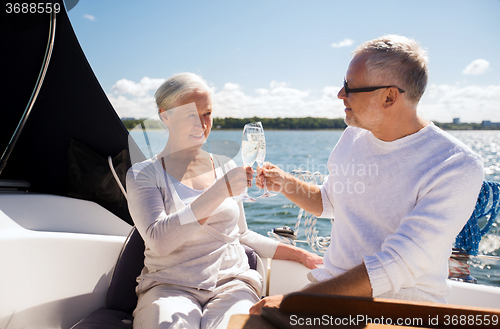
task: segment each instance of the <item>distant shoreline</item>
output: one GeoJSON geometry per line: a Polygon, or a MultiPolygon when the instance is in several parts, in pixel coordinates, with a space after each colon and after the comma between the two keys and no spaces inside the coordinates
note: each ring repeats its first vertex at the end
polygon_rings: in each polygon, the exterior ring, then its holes
{"type": "MultiPolygon", "coordinates": [[[[346,126],[343,118],[338,118],[334,119],[324,118],[305,117],[299,118],[267,118],[253,117],[251,118],[214,118],[213,123],[213,130],[241,130],[246,123],[260,121],[266,130],[344,130],[346,126]]],[[[487,124],[481,123],[445,123],[434,121],[434,124],[444,130],[500,130],[500,123],[491,123],[487,124]]],[[[146,119],[123,118],[122,121],[126,128],[130,131],[146,119]]],[[[164,129],[159,121],[148,120],[147,126],[148,130],[153,129],[164,129]]]]}

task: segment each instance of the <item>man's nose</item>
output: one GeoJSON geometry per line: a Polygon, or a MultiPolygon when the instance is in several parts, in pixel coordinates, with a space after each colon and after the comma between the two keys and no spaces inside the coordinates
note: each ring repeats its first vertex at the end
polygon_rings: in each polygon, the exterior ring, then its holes
{"type": "Polygon", "coordinates": [[[344,99],[347,98],[347,94],[345,92],[345,87],[342,87],[338,93],[337,97],[340,99],[344,99]]]}

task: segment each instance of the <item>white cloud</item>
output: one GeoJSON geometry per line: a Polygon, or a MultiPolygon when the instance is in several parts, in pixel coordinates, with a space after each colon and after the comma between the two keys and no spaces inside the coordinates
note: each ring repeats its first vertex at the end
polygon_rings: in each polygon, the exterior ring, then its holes
{"type": "Polygon", "coordinates": [[[120,117],[147,118],[155,115],[157,111],[155,100],[153,96],[151,95],[139,97],[128,98],[123,95],[118,95],[106,94],[109,100],[120,117]]]}
{"type": "Polygon", "coordinates": [[[245,92],[239,85],[232,83],[226,83],[221,91],[215,93],[214,98],[215,117],[239,117],[239,118],[256,116],[261,117],[303,117],[307,116],[337,118],[344,115],[342,102],[336,98],[337,93],[340,87],[325,87],[322,91],[301,90],[289,87],[288,83],[272,81],[268,88],[258,88],[252,93],[245,92]]]}
{"type": "Polygon", "coordinates": [[[112,90],[116,93],[121,94],[128,94],[134,96],[143,96],[147,95],[151,91],[156,90],[166,79],[154,79],[147,77],[143,77],[139,83],[126,79],[119,80],[112,86],[112,90]]]}
{"type": "Polygon", "coordinates": [[[346,38],[340,42],[336,43],[332,43],[331,47],[336,48],[346,47],[350,46],[354,44],[354,40],[346,38]]]}
{"type": "Polygon", "coordinates": [[[146,77],[143,77],[138,83],[127,79],[120,79],[112,86],[113,94],[107,94],[109,100],[112,104],[120,117],[126,117],[145,118],[155,115],[157,111],[155,100],[153,95],[155,90],[166,80],[146,77]]]}
{"type": "MultiPolygon", "coordinates": [[[[319,91],[301,90],[289,87],[288,83],[271,81],[268,88],[258,88],[251,92],[245,92],[239,84],[228,82],[218,91],[214,95],[214,117],[251,117],[255,116],[266,117],[301,117],[310,116],[319,117],[338,118],[344,115],[342,102],[335,97],[340,87],[326,87],[319,91]]],[[[138,83],[125,79],[118,80],[113,87],[113,93],[106,95],[120,117],[146,118],[155,115],[157,111],[153,93],[165,79],[152,79],[145,77],[138,83]]]]}
{"type": "MultiPolygon", "coordinates": [[[[341,86],[327,86],[320,90],[303,90],[295,88],[284,82],[271,81],[268,87],[248,90],[236,83],[228,82],[214,94],[214,117],[235,117],[239,118],[250,117],[303,117],[307,116],[333,118],[344,118],[344,104],[336,97],[341,86]]],[[[418,110],[421,115],[428,119],[443,122],[451,122],[453,118],[458,117],[464,122],[480,122],[485,119],[500,123],[500,85],[481,86],[469,85],[434,85],[429,85],[420,103],[418,110]]],[[[155,115],[157,111],[153,93],[164,79],[152,79],[145,77],[138,83],[124,79],[119,80],[113,87],[114,93],[108,94],[108,98],[120,117],[148,118],[155,115]]]]}
{"type": "Polygon", "coordinates": [[[95,21],[96,17],[95,19],[95,16],[87,14],[85,14],[82,16],[86,19],[87,19],[91,21],[95,21]]]}
{"type": "Polygon", "coordinates": [[[428,87],[419,106],[419,112],[425,117],[432,120],[443,122],[450,122],[453,118],[458,117],[464,122],[480,122],[484,120],[490,120],[496,122],[500,121],[500,85],[479,86],[473,85],[466,86],[452,85],[437,85],[433,84],[428,87]]]}
{"type": "Polygon", "coordinates": [[[234,83],[229,82],[224,85],[223,90],[230,91],[238,90],[240,87],[239,85],[234,83]]]}
{"type": "Polygon", "coordinates": [[[462,71],[463,74],[470,75],[479,75],[485,73],[488,68],[489,68],[489,63],[487,60],[481,59],[477,59],[473,61],[462,71]]]}

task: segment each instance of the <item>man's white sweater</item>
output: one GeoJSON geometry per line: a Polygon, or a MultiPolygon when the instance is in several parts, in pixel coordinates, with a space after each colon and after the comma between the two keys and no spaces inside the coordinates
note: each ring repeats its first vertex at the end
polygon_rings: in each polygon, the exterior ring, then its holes
{"type": "Polygon", "coordinates": [[[482,159],[465,145],[432,124],[415,133],[392,142],[385,142],[378,139],[370,132],[361,128],[348,127],[331,154],[328,163],[329,175],[321,188],[323,207],[322,217],[334,218],[331,236],[331,243],[324,257],[325,269],[316,269],[311,273],[320,281],[334,277],[364,262],[367,269],[374,297],[444,302],[449,289],[446,281],[448,274],[448,261],[454,239],[472,214],[483,179],[482,159]]]}

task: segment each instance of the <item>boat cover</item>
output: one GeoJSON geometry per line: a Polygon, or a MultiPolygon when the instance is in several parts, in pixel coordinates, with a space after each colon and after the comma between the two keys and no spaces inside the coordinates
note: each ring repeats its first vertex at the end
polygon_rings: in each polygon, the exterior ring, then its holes
{"type": "MultiPolygon", "coordinates": [[[[30,182],[29,192],[52,194],[79,198],[96,202],[127,222],[132,224],[126,201],[107,166],[107,157],[111,156],[121,181],[125,182],[125,174],[130,165],[128,133],[100,85],[82,50],[64,8],[56,17],[55,42],[48,70],[39,94],[17,142],[0,176],[0,180],[22,180],[30,182]]],[[[3,9],[0,23],[2,49],[0,53],[2,101],[1,105],[0,156],[4,153],[24,113],[33,91],[41,68],[49,37],[50,14],[7,13],[3,9]]],[[[134,152],[139,152],[134,146],[134,152]]],[[[139,159],[135,154],[133,159],[139,159]]]]}

